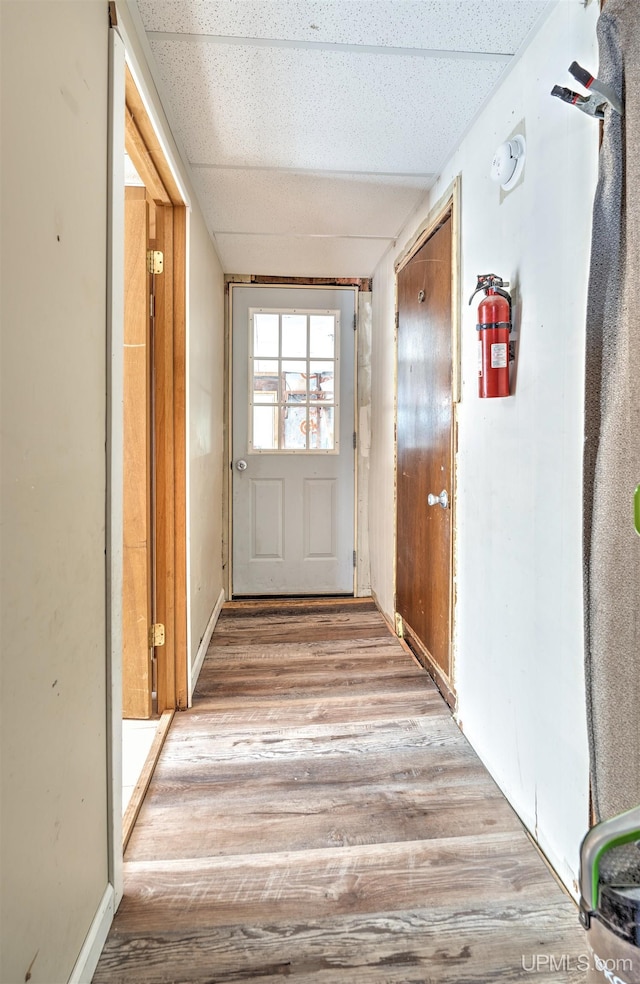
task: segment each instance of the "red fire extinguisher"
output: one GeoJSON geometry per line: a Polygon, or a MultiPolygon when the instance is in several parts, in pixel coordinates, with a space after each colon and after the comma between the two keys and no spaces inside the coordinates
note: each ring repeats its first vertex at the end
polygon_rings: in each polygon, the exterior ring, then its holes
{"type": "Polygon", "coordinates": [[[506,397],[510,395],[509,386],[509,336],[512,329],[512,308],[511,295],[504,289],[510,285],[495,274],[478,275],[476,288],[471,296],[469,305],[478,291],[485,290],[485,296],[479,305],[477,329],[479,333],[478,350],[479,396],[483,398],[506,397]]]}

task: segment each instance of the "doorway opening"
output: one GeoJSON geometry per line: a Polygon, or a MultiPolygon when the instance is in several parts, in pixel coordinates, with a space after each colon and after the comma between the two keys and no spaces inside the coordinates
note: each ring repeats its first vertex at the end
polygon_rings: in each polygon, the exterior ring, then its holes
{"type": "Polygon", "coordinates": [[[246,284],[230,284],[229,322],[230,328],[230,526],[231,596],[240,597],[354,595],[356,564],[356,356],[356,319],[358,292],[356,287],[246,284]]]}
{"type": "Polygon", "coordinates": [[[188,705],[187,657],[185,399],[186,207],[129,68],[125,66],[124,146],[125,164],[124,213],[124,318],[122,356],[123,381],[122,698],[122,741],[123,841],[126,846],[174,710],[188,705]]]}

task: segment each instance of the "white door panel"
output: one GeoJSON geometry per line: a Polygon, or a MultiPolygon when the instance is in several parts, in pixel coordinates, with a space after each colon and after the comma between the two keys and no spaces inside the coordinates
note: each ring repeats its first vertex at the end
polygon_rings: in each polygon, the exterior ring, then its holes
{"type": "Polygon", "coordinates": [[[280,479],[259,479],[249,478],[250,490],[250,521],[249,526],[251,538],[250,553],[250,560],[275,560],[282,561],[284,557],[284,544],[283,540],[284,524],[284,481],[280,479]]]}
{"type": "Polygon", "coordinates": [[[329,558],[336,559],[337,543],[337,480],[333,478],[315,479],[304,479],[303,487],[304,559],[329,558]]]}
{"type": "Polygon", "coordinates": [[[232,291],[233,419],[233,595],[353,594],[354,502],[354,414],[355,290],[233,286],[232,291]],[[246,462],[246,468],[238,469],[238,462],[246,462]]]}

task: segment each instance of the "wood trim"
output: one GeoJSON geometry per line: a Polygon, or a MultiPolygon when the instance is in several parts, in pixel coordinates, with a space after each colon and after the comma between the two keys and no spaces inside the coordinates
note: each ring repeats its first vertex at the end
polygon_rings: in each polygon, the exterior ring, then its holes
{"type": "Polygon", "coordinates": [[[127,107],[125,114],[125,145],[126,151],[151,197],[158,204],[172,204],[151,156],[147,150],[145,143],[127,107]]]}
{"type": "Polygon", "coordinates": [[[265,275],[251,275],[247,276],[225,275],[225,282],[226,290],[230,284],[245,285],[282,286],[311,287],[354,287],[365,292],[372,292],[372,278],[294,277],[284,277],[265,275]]]}
{"type": "Polygon", "coordinates": [[[456,650],[457,554],[457,527],[458,431],[458,409],[462,394],[461,371],[461,336],[462,314],[461,276],[461,177],[459,174],[454,181],[451,197],[452,221],[452,376],[451,384],[452,394],[451,463],[451,567],[450,612],[451,637],[450,654],[450,677],[454,703],[451,707],[455,710],[456,650]]]}
{"type": "Polygon", "coordinates": [[[189,702],[189,663],[187,621],[187,507],[186,408],[186,289],[187,210],[185,204],[173,207],[173,373],[174,385],[173,396],[174,480],[175,598],[174,619],[175,647],[175,707],[186,710],[189,702]]]}
{"type": "Polygon", "coordinates": [[[153,247],[164,252],[164,273],[156,277],[156,292],[154,336],[154,404],[153,408],[155,497],[155,621],[165,625],[165,645],[155,649],[157,660],[157,711],[188,707],[187,595],[186,538],[186,208],[153,125],[128,67],[125,71],[125,116],[126,148],[143,181],[155,213],[155,236],[153,247]]]}
{"type": "Polygon", "coordinates": [[[123,817],[123,852],[125,851],[155,769],[161,751],[174,715],[175,711],[171,709],[162,713],[154,739],[141,773],[123,817]]]}
{"type": "Polygon", "coordinates": [[[122,717],[144,719],[152,716],[151,684],[151,664],[148,635],[151,612],[150,574],[151,568],[151,504],[149,490],[150,460],[150,340],[147,261],[148,235],[148,206],[144,187],[125,188],[125,291],[123,357],[123,518],[122,655],[123,690],[122,717]]]}
{"type": "Polygon", "coordinates": [[[394,264],[396,276],[401,270],[446,220],[449,215],[453,217],[454,205],[459,205],[460,181],[460,176],[457,176],[438,201],[430,210],[426,219],[406,247],[399,255],[394,264]]]}
{"type": "Polygon", "coordinates": [[[259,611],[272,610],[278,612],[284,609],[315,609],[319,610],[337,607],[361,607],[368,608],[375,603],[372,597],[354,597],[349,595],[331,596],[292,598],[288,597],[247,599],[228,601],[224,604],[224,613],[235,611],[259,611]]]}
{"type": "Polygon", "coordinates": [[[183,205],[183,199],[165,155],[152,122],[148,114],[130,71],[127,65],[125,73],[125,85],[126,117],[133,122],[141,138],[148,164],[152,166],[157,174],[167,196],[167,201],[175,205],[183,205]]]}
{"type": "Polygon", "coordinates": [[[408,624],[403,620],[404,639],[398,639],[402,646],[413,654],[431,677],[450,708],[455,714],[456,706],[456,697],[449,680],[435,663],[430,654],[408,624]]]}
{"type": "MultiPolygon", "coordinates": [[[[455,411],[456,405],[461,401],[461,350],[462,297],[461,270],[461,235],[460,222],[461,210],[460,206],[461,198],[461,177],[459,174],[454,181],[451,196],[452,246],[452,325],[453,329],[452,348],[452,398],[454,406],[454,428],[458,425],[455,411]]],[[[455,460],[455,445],[454,447],[454,462],[455,460]]]]}
{"type": "MultiPolygon", "coordinates": [[[[175,514],[174,429],[173,315],[174,307],[173,264],[168,261],[162,274],[156,277],[155,294],[154,369],[155,504],[155,620],[165,625],[165,645],[156,648],[157,668],[157,704],[159,712],[175,707],[175,680],[176,664],[175,641],[175,540],[174,518],[175,514]]],[[[173,254],[173,208],[158,207],[156,217],[156,238],[151,247],[161,250],[170,261],[173,254]]]]}

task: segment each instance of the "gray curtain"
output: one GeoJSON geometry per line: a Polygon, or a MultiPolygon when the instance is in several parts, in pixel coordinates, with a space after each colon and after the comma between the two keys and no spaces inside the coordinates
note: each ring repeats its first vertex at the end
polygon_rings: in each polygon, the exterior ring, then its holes
{"type": "Polygon", "coordinates": [[[605,819],[640,804],[640,540],[633,528],[633,491],[640,482],[640,162],[640,0],[608,0],[597,23],[600,58],[598,77],[613,86],[625,105],[624,117],[607,107],[594,208],[587,323],[584,482],[584,543],[587,706],[590,743],[592,789],[597,819],[605,819]]]}

